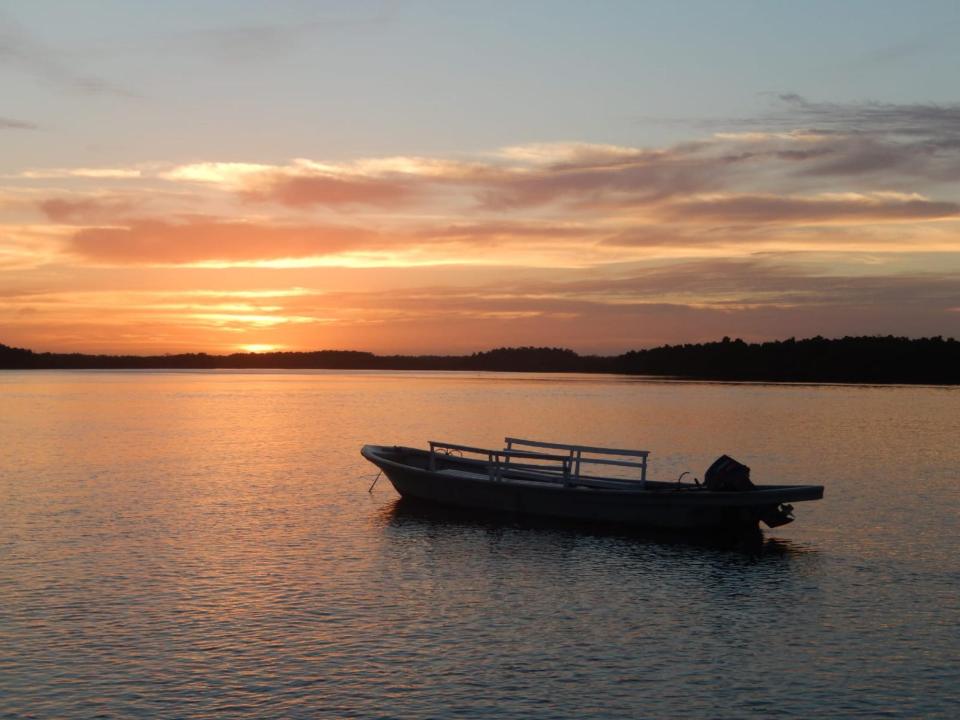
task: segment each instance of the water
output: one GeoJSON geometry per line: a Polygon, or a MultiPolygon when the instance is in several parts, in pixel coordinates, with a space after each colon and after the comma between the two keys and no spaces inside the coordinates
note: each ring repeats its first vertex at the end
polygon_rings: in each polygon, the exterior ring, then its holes
{"type": "Polygon", "coordinates": [[[553,718],[837,716],[956,717],[960,712],[960,562],[958,548],[960,389],[796,386],[651,382],[612,377],[320,372],[5,372],[0,384],[0,717],[320,717],[553,718]],[[501,523],[404,507],[384,480],[367,495],[374,471],[357,452],[364,442],[423,445],[428,438],[497,446],[505,434],[651,449],[651,477],[672,479],[688,468],[698,473],[725,451],[752,467],[755,481],[823,482],[825,500],[797,505],[797,523],[770,532],[759,558],[727,547],[507,520],[501,523]]]}

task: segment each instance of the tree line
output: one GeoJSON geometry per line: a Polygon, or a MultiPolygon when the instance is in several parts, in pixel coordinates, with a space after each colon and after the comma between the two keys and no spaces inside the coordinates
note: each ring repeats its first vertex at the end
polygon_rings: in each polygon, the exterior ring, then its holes
{"type": "Polygon", "coordinates": [[[143,356],[37,352],[0,344],[0,369],[329,369],[619,373],[697,379],[753,381],[960,384],[960,342],[951,338],[936,337],[915,339],[891,336],[867,336],[830,339],[820,337],[753,343],[726,337],[717,342],[671,345],[631,351],[615,356],[581,355],[567,348],[529,347],[500,348],[468,355],[378,355],[370,352],[337,350],[298,352],[240,353],[225,355],[194,353],[143,356]]]}

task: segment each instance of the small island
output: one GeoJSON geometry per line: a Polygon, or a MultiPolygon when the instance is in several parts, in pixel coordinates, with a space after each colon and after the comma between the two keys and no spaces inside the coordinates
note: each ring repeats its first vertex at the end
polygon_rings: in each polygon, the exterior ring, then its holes
{"type": "Polygon", "coordinates": [[[240,353],[225,355],[194,353],[145,356],[39,352],[0,344],[0,369],[239,369],[307,369],[607,373],[642,375],[688,379],[739,381],[890,384],[960,384],[960,342],[951,338],[936,337],[915,339],[890,336],[866,336],[831,339],[820,337],[753,343],[727,337],[717,342],[663,346],[631,351],[615,356],[581,355],[569,349],[546,347],[501,348],[465,355],[379,355],[369,352],[346,350],[326,350],[298,352],[240,353]]]}

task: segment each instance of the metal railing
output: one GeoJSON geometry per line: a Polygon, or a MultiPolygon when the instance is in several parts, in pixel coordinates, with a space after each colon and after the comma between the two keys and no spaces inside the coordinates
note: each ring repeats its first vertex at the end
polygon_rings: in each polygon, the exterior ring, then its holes
{"type": "Polygon", "coordinates": [[[581,466],[586,464],[637,468],[640,472],[639,482],[644,486],[646,482],[648,450],[625,449],[546,442],[507,437],[505,441],[507,450],[511,451],[516,446],[551,449],[564,451],[570,459],[572,477],[579,480],[581,476],[581,466]],[[617,457],[634,457],[640,460],[633,460],[613,459],[617,457]]]}
{"type": "Polygon", "coordinates": [[[581,476],[581,466],[586,465],[599,465],[635,468],[640,470],[640,478],[610,479],[619,482],[639,482],[643,488],[646,483],[647,459],[650,451],[609,448],[534,441],[507,437],[505,449],[499,450],[435,441],[430,441],[429,469],[436,472],[438,457],[467,453],[484,457],[488,478],[493,481],[502,481],[504,473],[508,471],[514,477],[561,482],[565,485],[583,483],[588,479],[581,476]],[[539,452],[535,450],[515,449],[516,446],[549,450],[561,450],[561,453],[539,452]],[[640,460],[614,459],[632,457],[640,460]]]}
{"type": "Polygon", "coordinates": [[[485,456],[487,472],[490,480],[501,481],[505,471],[509,469],[511,473],[520,476],[527,475],[546,476],[569,484],[571,477],[571,462],[569,456],[510,449],[496,450],[436,441],[429,441],[430,450],[429,467],[430,471],[437,471],[437,457],[449,456],[455,453],[466,453],[485,456]],[[542,462],[522,462],[525,460],[538,460],[542,462]]]}

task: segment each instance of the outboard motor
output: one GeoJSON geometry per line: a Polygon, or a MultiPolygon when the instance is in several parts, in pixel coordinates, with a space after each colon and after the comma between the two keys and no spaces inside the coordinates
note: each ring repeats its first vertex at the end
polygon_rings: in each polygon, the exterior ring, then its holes
{"type": "Polygon", "coordinates": [[[756,488],[750,479],[750,468],[727,455],[723,455],[712,463],[704,475],[704,486],[710,491],[747,491],[756,488]]]}

